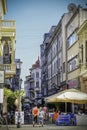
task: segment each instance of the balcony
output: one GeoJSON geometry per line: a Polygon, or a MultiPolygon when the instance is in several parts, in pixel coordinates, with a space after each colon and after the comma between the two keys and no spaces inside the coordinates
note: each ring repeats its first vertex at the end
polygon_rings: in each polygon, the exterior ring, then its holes
{"type": "Polygon", "coordinates": [[[0,20],[0,28],[1,36],[14,36],[16,34],[14,34],[16,31],[16,24],[14,20],[0,20]]]}
{"type": "Polygon", "coordinates": [[[40,91],[40,88],[39,87],[35,87],[35,91],[40,91]]]}
{"type": "Polygon", "coordinates": [[[16,65],[14,64],[0,64],[0,70],[4,70],[5,72],[5,78],[13,77],[13,76],[16,72],[16,65]]]}

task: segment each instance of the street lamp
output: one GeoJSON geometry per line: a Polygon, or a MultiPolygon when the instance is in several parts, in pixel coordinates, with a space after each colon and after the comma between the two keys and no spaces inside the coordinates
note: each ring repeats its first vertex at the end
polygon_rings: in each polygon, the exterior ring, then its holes
{"type": "Polygon", "coordinates": [[[20,93],[22,81],[22,79],[20,79],[21,69],[22,62],[21,62],[19,58],[16,62],[16,69],[17,67],[19,77],[18,78],[18,84],[19,82],[18,87],[19,92],[18,95],[18,113],[17,124],[17,128],[20,128],[21,126],[21,114],[20,116],[21,108],[21,97],[20,93]]]}
{"type": "Polygon", "coordinates": [[[17,124],[17,128],[20,128],[21,126],[21,113],[20,115],[21,109],[21,94],[20,96],[21,85],[23,80],[21,78],[19,81],[19,89],[18,102],[18,117],[17,124]]]}
{"type": "Polygon", "coordinates": [[[18,100],[18,112],[22,111],[21,110],[21,94],[20,96],[21,85],[23,80],[21,78],[19,81],[19,87],[18,100]]]}

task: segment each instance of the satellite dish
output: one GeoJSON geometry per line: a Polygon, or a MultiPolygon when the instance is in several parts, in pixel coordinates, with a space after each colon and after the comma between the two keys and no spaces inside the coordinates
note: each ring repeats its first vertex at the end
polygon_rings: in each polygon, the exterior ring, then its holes
{"type": "Polygon", "coordinates": [[[69,13],[70,12],[74,12],[76,9],[76,5],[74,3],[70,3],[68,6],[69,13]]]}

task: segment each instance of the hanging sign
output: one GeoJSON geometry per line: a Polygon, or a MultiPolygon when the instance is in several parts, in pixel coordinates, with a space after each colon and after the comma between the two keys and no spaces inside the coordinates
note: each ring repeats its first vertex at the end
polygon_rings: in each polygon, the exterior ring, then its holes
{"type": "Polygon", "coordinates": [[[3,89],[0,89],[0,103],[3,103],[3,97],[4,93],[3,89]]]}
{"type": "Polygon", "coordinates": [[[3,84],[4,82],[4,71],[0,70],[0,84],[3,84]]]}

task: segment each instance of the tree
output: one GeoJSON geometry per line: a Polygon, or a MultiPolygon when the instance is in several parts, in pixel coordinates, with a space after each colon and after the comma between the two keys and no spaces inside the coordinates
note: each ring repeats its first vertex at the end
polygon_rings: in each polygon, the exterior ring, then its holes
{"type": "Polygon", "coordinates": [[[19,93],[22,98],[24,95],[24,91],[23,90],[19,90],[15,91],[14,92],[7,88],[4,88],[4,93],[3,106],[3,113],[7,113],[7,104],[10,106],[14,105],[15,100],[18,99],[19,95],[19,93]]]}
{"type": "Polygon", "coordinates": [[[22,106],[21,102],[21,98],[25,96],[25,94],[23,90],[19,90],[14,92],[14,96],[16,97],[15,104],[17,108],[16,107],[17,110],[20,109],[21,111],[21,104],[22,106]],[[19,103],[19,101],[20,101],[20,102],[19,103]],[[20,104],[20,105],[19,106],[19,104],[20,104]],[[20,108],[19,108],[19,107],[20,107],[20,108]]]}
{"type": "Polygon", "coordinates": [[[10,89],[4,88],[4,92],[3,105],[3,113],[7,113],[7,99],[12,93],[12,91],[10,89]]]}

